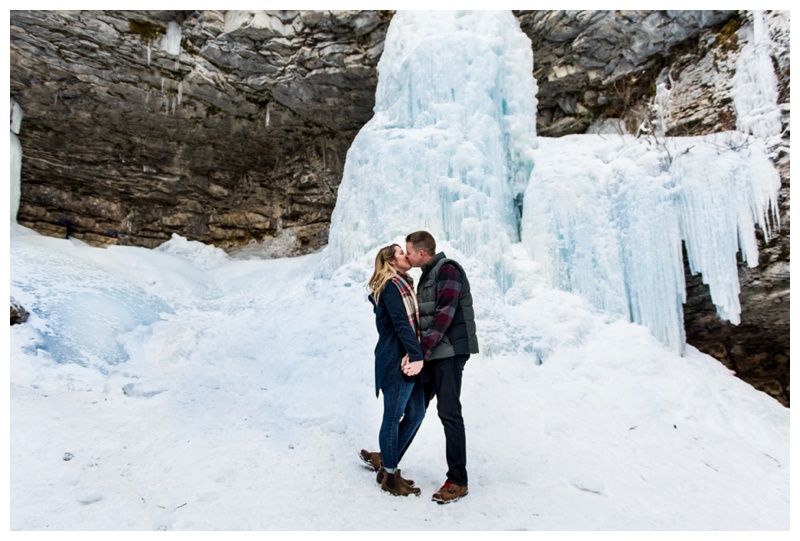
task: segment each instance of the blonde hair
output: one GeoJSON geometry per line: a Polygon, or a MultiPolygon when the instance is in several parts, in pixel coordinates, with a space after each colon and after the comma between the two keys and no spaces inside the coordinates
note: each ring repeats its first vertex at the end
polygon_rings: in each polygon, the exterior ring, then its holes
{"type": "Polygon", "coordinates": [[[371,277],[368,282],[368,287],[373,297],[376,305],[384,286],[399,273],[388,263],[395,260],[395,248],[400,246],[396,244],[393,244],[382,248],[378,251],[375,261],[375,269],[371,277]]]}

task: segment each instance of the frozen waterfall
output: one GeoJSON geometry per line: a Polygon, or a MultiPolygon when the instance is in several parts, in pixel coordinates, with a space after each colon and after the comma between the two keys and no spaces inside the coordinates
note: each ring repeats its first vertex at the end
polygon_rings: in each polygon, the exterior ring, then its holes
{"type": "Polygon", "coordinates": [[[533,165],[532,154],[535,144],[536,85],[532,73],[531,41],[520,31],[516,18],[510,12],[398,12],[391,22],[378,68],[379,76],[374,117],[360,131],[349,150],[332,220],[325,267],[331,270],[396,238],[423,228],[469,256],[479,257],[495,269],[495,276],[502,289],[509,287],[512,275],[507,246],[519,240],[518,195],[524,191],[533,165]]]}
{"type": "MultiPolygon", "coordinates": [[[[507,291],[532,269],[551,286],[582,294],[600,309],[648,327],[660,341],[681,352],[684,346],[683,309],[685,290],[682,249],[685,244],[691,270],[702,273],[721,317],[739,323],[737,252],[751,267],[757,263],[756,224],[766,232],[777,219],[777,196],[780,180],[755,129],[689,138],[585,135],[536,140],[536,83],[532,76],[531,46],[511,12],[398,12],[391,22],[380,64],[374,117],[359,133],[348,153],[322,267],[323,276],[412,231],[425,228],[465,257],[489,265],[500,291],[507,291]]],[[[761,81],[772,74],[759,63],[733,91],[740,97],[756,86],[762,90],[747,103],[747,126],[763,125],[774,136],[774,81],[761,81]]],[[[763,60],[766,45],[761,37],[748,53],[763,60]]]]}

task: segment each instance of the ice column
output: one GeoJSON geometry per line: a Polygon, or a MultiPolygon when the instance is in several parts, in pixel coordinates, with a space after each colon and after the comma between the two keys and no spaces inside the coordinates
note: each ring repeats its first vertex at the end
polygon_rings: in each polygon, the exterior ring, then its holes
{"type": "Polygon", "coordinates": [[[19,207],[21,190],[21,173],[22,151],[20,142],[17,136],[19,133],[23,116],[23,112],[20,106],[12,99],[10,105],[10,220],[16,221],[19,207]]]}
{"type": "Polygon", "coordinates": [[[509,244],[519,239],[518,197],[525,189],[532,169],[535,144],[536,84],[532,76],[531,44],[511,12],[435,12],[397,12],[390,25],[380,63],[374,116],[360,131],[349,150],[331,224],[329,244],[323,264],[329,271],[408,232],[424,228],[469,256],[480,252],[481,260],[492,265],[501,288],[511,285],[510,265],[506,258],[509,244]]]}
{"type": "Polygon", "coordinates": [[[169,22],[167,26],[166,34],[161,40],[160,49],[171,55],[179,55],[181,48],[181,28],[176,22],[169,22]]]}
{"type": "Polygon", "coordinates": [[[772,44],[764,14],[760,11],[752,11],[752,27],[744,26],[741,31],[744,35],[746,42],[736,62],[736,72],[733,78],[731,93],[737,120],[737,130],[765,139],[781,135],[780,109],[778,105],[778,87],[771,56],[772,44]]]}

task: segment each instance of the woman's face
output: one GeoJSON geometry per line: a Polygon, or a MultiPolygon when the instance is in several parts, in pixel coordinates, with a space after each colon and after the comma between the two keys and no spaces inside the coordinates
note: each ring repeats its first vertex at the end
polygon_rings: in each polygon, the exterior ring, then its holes
{"type": "Polygon", "coordinates": [[[406,272],[412,268],[408,261],[404,252],[400,246],[395,246],[394,259],[389,261],[390,266],[399,272],[406,272]]]}

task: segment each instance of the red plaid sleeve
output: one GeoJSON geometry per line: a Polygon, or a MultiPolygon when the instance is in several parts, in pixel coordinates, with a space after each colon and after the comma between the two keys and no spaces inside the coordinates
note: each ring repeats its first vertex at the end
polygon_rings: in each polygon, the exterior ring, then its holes
{"type": "Polygon", "coordinates": [[[462,284],[462,275],[457,268],[449,264],[445,264],[440,267],[437,284],[436,306],[431,326],[421,337],[421,342],[424,358],[428,359],[434,347],[439,344],[454,318],[460,296],[462,284]]]}

